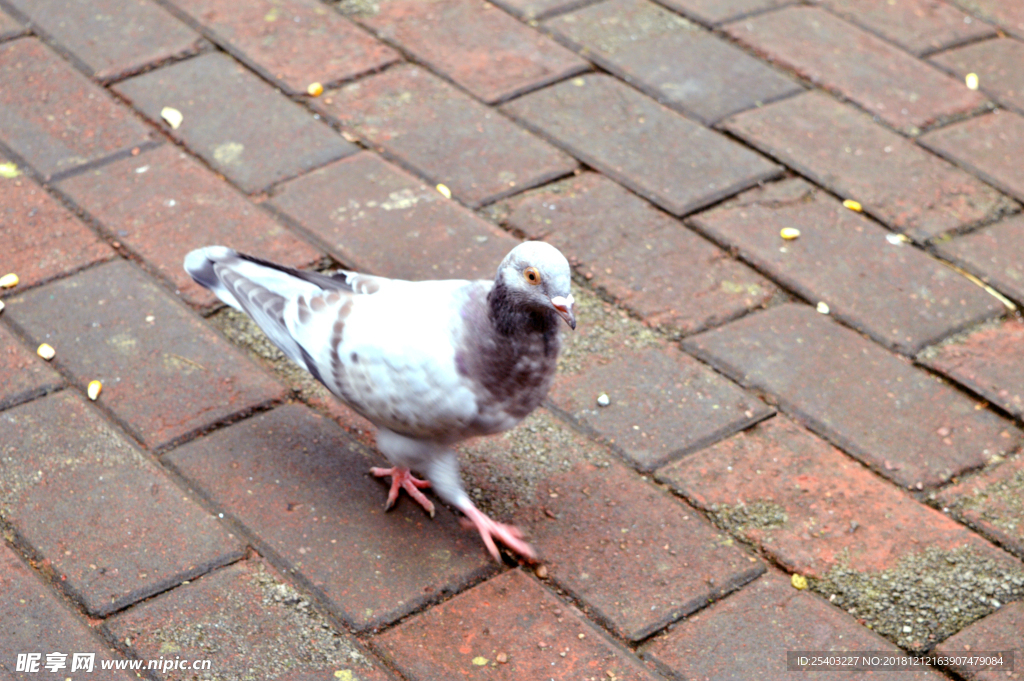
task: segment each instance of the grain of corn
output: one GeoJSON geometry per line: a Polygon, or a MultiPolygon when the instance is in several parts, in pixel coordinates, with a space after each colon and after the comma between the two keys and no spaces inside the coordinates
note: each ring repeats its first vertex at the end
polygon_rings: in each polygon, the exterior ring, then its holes
{"type": "Polygon", "coordinates": [[[829,314],[830,310],[829,306],[824,302],[818,302],[816,308],[817,312],[824,314],[829,314]]]}
{"type": "Polygon", "coordinates": [[[791,583],[793,587],[799,590],[807,589],[808,585],[807,578],[802,575],[794,573],[791,577],[791,583]]]}
{"type": "Polygon", "coordinates": [[[20,280],[17,274],[13,273],[9,273],[0,277],[0,288],[12,288],[18,285],[20,280]]]}
{"type": "Polygon", "coordinates": [[[799,237],[801,233],[799,229],[794,228],[790,227],[785,227],[780,230],[780,235],[783,239],[788,240],[793,240],[799,237]]]}
{"type": "Polygon", "coordinates": [[[56,353],[53,347],[46,343],[43,343],[38,346],[37,351],[37,355],[47,361],[53,359],[56,353]]]}
{"type": "Polygon", "coordinates": [[[5,305],[1,299],[0,301],[0,312],[2,312],[5,307],[5,305]]]}
{"type": "Polygon", "coordinates": [[[87,389],[87,394],[90,400],[95,401],[99,396],[102,390],[102,383],[98,380],[93,380],[88,384],[87,389]]]}
{"type": "Polygon", "coordinates": [[[977,73],[968,73],[965,77],[965,83],[968,89],[973,90],[977,90],[979,86],[979,79],[977,73]]]}
{"type": "Polygon", "coordinates": [[[843,201],[843,206],[848,209],[857,212],[862,212],[863,210],[862,205],[858,202],[854,200],[848,199],[843,201]]]}
{"type": "Polygon", "coordinates": [[[166,106],[162,108],[160,114],[162,119],[166,121],[171,127],[173,129],[177,130],[183,121],[183,114],[178,110],[172,107],[166,106]]]}
{"type": "Polygon", "coordinates": [[[451,191],[446,185],[442,184],[438,184],[435,189],[447,199],[451,199],[451,191]]]}
{"type": "Polygon", "coordinates": [[[15,163],[11,162],[7,162],[3,163],[0,163],[0,177],[7,179],[12,179],[22,174],[15,163]]]}
{"type": "Polygon", "coordinates": [[[317,82],[312,82],[307,88],[307,93],[311,96],[315,97],[319,97],[323,93],[324,89],[321,83],[317,82]]]}

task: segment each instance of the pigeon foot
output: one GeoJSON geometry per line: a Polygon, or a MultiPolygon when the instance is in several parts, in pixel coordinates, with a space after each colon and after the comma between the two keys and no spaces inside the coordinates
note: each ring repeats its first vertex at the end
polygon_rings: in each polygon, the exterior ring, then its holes
{"type": "Polygon", "coordinates": [[[463,523],[467,527],[473,526],[478,530],[487,549],[493,558],[501,564],[501,559],[494,539],[498,539],[514,552],[531,562],[536,559],[536,553],[530,545],[522,540],[523,534],[516,526],[497,523],[470,503],[467,507],[459,509],[468,517],[463,523]]]}
{"type": "Polygon", "coordinates": [[[369,472],[376,477],[391,477],[392,481],[385,507],[386,511],[391,509],[395,503],[401,489],[405,489],[408,494],[427,511],[432,519],[435,515],[435,506],[419,489],[431,486],[429,481],[419,479],[413,476],[408,468],[395,467],[391,468],[372,467],[369,472]]]}

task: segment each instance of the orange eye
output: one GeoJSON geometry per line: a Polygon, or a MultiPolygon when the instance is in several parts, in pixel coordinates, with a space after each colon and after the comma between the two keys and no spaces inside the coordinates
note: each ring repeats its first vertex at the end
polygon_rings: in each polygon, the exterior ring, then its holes
{"type": "Polygon", "coordinates": [[[529,267],[524,270],[523,274],[527,281],[532,285],[536,285],[540,284],[541,280],[541,276],[539,272],[535,267],[529,267]]]}

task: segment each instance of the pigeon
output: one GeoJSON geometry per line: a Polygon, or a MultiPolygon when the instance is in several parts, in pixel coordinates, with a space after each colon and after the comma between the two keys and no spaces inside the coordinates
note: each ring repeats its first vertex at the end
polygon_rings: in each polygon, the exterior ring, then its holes
{"type": "Polygon", "coordinates": [[[392,479],[385,509],[391,508],[403,489],[433,517],[434,505],[420,490],[431,486],[440,498],[460,511],[479,532],[489,553],[500,562],[496,540],[531,562],[537,555],[518,528],[494,521],[478,509],[462,487],[454,444],[468,438],[495,434],[513,428],[540,404],[552,384],[561,343],[561,320],[576,329],[569,262],[555,247],[540,241],[526,241],[514,247],[500,263],[494,281],[443,280],[408,281],[346,271],[328,275],[294,269],[240,253],[219,245],[192,250],[183,263],[191,277],[227,304],[246,313],[290,359],[308,371],[341,400],[377,427],[377,445],[392,467],[371,469],[371,475],[392,479]],[[426,479],[412,476],[413,469],[426,479]]]}

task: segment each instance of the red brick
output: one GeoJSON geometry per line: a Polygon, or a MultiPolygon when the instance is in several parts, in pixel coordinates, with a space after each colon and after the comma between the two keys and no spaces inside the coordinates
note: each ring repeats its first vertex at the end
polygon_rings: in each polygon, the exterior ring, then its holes
{"type": "MultiPolygon", "coordinates": [[[[794,590],[784,577],[773,572],[695,617],[691,618],[643,647],[644,658],[654,660],[677,678],[698,679],[762,679],[766,681],[780,681],[793,678],[794,673],[787,671],[787,651],[867,652],[880,650],[893,655],[903,653],[886,640],[858,625],[854,620],[811,593],[794,590]]],[[[867,678],[889,681],[912,679],[939,681],[945,677],[929,669],[916,671],[872,672],[867,678]]],[[[848,672],[815,672],[813,677],[837,681],[859,677],[848,672]]]]}
{"type": "Polygon", "coordinates": [[[425,70],[404,65],[330,93],[314,102],[324,113],[337,120],[421,175],[431,184],[442,183],[449,187],[453,195],[471,207],[477,207],[569,173],[577,166],[575,161],[425,70]]]}
{"type": "Polygon", "coordinates": [[[967,42],[994,36],[995,32],[992,27],[969,16],[949,5],[931,0],[907,0],[891,3],[886,0],[818,0],[823,4],[844,18],[901,46],[915,55],[920,55],[967,42]]]}
{"type": "Polygon", "coordinates": [[[776,396],[782,408],[884,476],[906,486],[936,486],[959,474],[1013,450],[1021,442],[1022,433],[1008,421],[985,409],[938,379],[809,308],[788,303],[683,341],[684,347],[744,385],[776,396]]]}
{"type": "Polygon", "coordinates": [[[602,466],[588,465],[551,478],[539,494],[547,515],[532,525],[532,535],[554,582],[592,610],[593,615],[606,622],[616,634],[634,642],[644,638],[677,619],[693,613],[711,601],[759,576],[765,569],[758,560],[743,553],[691,509],[641,479],[618,463],[602,466]]]}
{"type": "Polygon", "coordinates": [[[116,85],[114,89],[154,122],[163,123],[160,112],[168,105],[183,113],[183,121],[176,131],[164,125],[165,131],[247,192],[251,193],[357,151],[357,147],[347,142],[327,125],[314,119],[303,107],[289,100],[255,75],[222,53],[206,54],[137,76],[116,85]]]}
{"type": "Polygon", "coordinates": [[[852,100],[893,127],[910,134],[945,118],[977,109],[986,101],[983,96],[966,88],[963,83],[939,72],[871,34],[844,21],[817,7],[793,7],[748,18],[724,27],[730,35],[780,64],[793,69],[813,82],[852,100]]]}
{"type": "Polygon", "coordinates": [[[985,552],[992,547],[947,516],[914,500],[829,444],[782,417],[776,417],[658,471],[658,477],[745,540],[757,545],[788,571],[821,578],[839,563],[859,571],[879,571],[894,567],[902,558],[932,545],[947,551],[967,544],[985,552]],[[748,507],[763,504],[773,509],[772,521],[766,522],[748,507]],[[913,541],[906,540],[912,531],[913,541]]]}
{"type": "Polygon", "coordinates": [[[209,32],[210,37],[252,68],[290,94],[303,96],[312,82],[319,82],[325,86],[354,78],[380,69],[400,59],[398,53],[356,27],[325,4],[312,0],[260,0],[239,5],[231,0],[175,0],[176,6],[189,14],[209,32]]]}
{"type": "Polygon", "coordinates": [[[578,158],[675,215],[685,214],[778,174],[780,168],[716,132],[699,125],[660,105],[610,76],[598,74],[574,79],[520,98],[502,108],[526,125],[550,138],[578,158]]]}
{"type": "Polygon", "coordinates": [[[46,341],[57,350],[56,363],[80,386],[96,378],[105,385],[100,401],[149,448],[159,448],[228,417],[284,397],[285,390],[146,276],[124,261],[115,261],[9,299],[5,315],[36,343],[46,341]]]}
{"type": "Polygon", "coordinates": [[[559,248],[594,285],[610,294],[653,325],[666,326],[684,334],[715,326],[767,302],[777,289],[769,282],[643,200],[597,173],[588,173],[511,199],[506,224],[531,238],[546,240],[559,248]]]}
{"type": "Polygon", "coordinates": [[[966,11],[974,14],[985,20],[996,24],[1018,38],[1024,38],[1024,7],[1015,0],[953,0],[951,1],[966,11]]]}
{"type": "Polygon", "coordinates": [[[34,38],[24,38],[0,45],[0,87],[4,92],[5,105],[0,113],[0,139],[48,179],[57,174],[117,153],[123,153],[149,140],[149,131],[106,93],[34,38]]]}
{"type": "Polygon", "coordinates": [[[11,5],[30,20],[34,29],[49,37],[88,67],[91,76],[101,81],[112,80],[174,57],[197,52],[201,45],[201,37],[174,17],[158,4],[149,0],[126,2],[115,0],[11,0],[11,5]]]}
{"type": "Polygon", "coordinates": [[[63,384],[63,379],[42,360],[34,354],[4,326],[0,325],[0,410],[55,390],[63,384]]]}
{"type": "Polygon", "coordinates": [[[182,267],[183,258],[191,249],[213,244],[224,244],[246,253],[298,268],[306,267],[318,261],[319,252],[284,228],[219,177],[193,158],[172,145],[164,145],[139,156],[127,158],[72,177],[58,184],[59,188],[102,225],[112,237],[139,255],[174,286],[182,297],[194,305],[208,307],[220,303],[213,293],[195,283],[182,267]]]}
{"type": "Polygon", "coordinates": [[[0,8],[0,40],[4,40],[10,38],[15,37],[23,33],[25,29],[19,21],[12,17],[0,8]]]}
{"type": "Polygon", "coordinates": [[[938,242],[935,247],[938,253],[977,275],[983,280],[1020,303],[1024,303],[1024,264],[1017,255],[1024,252],[1024,216],[1017,215],[1006,219],[994,225],[951,240],[938,242]]]}
{"type": "Polygon", "coordinates": [[[979,89],[1002,105],[1024,113],[1024,71],[1018,67],[1024,61],[1024,43],[1008,38],[999,38],[992,40],[987,40],[937,54],[930,58],[932,62],[952,72],[957,76],[963,78],[969,73],[976,73],[979,79],[979,89]]]}
{"type": "Polygon", "coordinates": [[[966,337],[937,347],[934,353],[919,359],[923,364],[949,377],[1015,416],[1024,417],[1024,361],[1019,353],[1024,346],[1024,324],[1014,318],[997,327],[987,328],[972,333],[966,337]]]}
{"type": "Polygon", "coordinates": [[[937,495],[937,502],[963,522],[977,529],[992,541],[1001,545],[1024,559],[1024,457],[1018,454],[1016,458],[984,470],[978,474],[945,489],[937,495]]]}
{"type": "MultiPolygon", "coordinates": [[[[289,584],[259,559],[240,562],[108,619],[102,626],[106,634],[125,646],[135,658],[147,661],[161,659],[210,660],[212,675],[224,678],[256,678],[270,681],[300,679],[350,679],[362,681],[387,681],[394,678],[353,639],[336,631],[328,620],[311,606],[310,599],[289,584]]],[[[153,675],[157,679],[203,678],[179,672],[153,675]]]]}
{"type": "Polygon", "coordinates": [[[1019,200],[1024,201],[1024,175],[1020,168],[1020,160],[1024,155],[1024,116],[1010,111],[996,111],[990,114],[959,123],[928,133],[920,138],[920,143],[940,155],[966,168],[988,183],[1019,200]]]}
{"type": "Polygon", "coordinates": [[[969,174],[925,151],[903,137],[873,122],[870,117],[817,91],[811,92],[735,116],[724,124],[727,129],[840,196],[861,202],[866,212],[895,230],[924,241],[945,232],[991,219],[1014,208],[1013,203],[969,174]]]}
{"type": "Polygon", "coordinates": [[[570,10],[588,4],[595,0],[495,0],[494,4],[512,14],[525,20],[539,20],[555,14],[570,10]]]}
{"type": "Polygon", "coordinates": [[[789,4],[792,0],[658,0],[669,8],[707,24],[716,24],[735,19],[748,14],[756,13],[789,4]]]}
{"type": "MultiPolygon", "coordinates": [[[[5,670],[15,668],[17,653],[40,653],[38,674],[52,676],[45,666],[48,653],[58,652],[67,653],[65,673],[71,669],[74,652],[95,654],[93,669],[99,670],[103,661],[125,659],[113,651],[80,620],[41,581],[12,549],[5,544],[0,544],[0,636],[0,647],[4,652],[3,664],[0,668],[0,678],[6,679],[27,678],[21,673],[16,677],[5,670]]],[[[136,678],[126,672],[111,671],[103,672],[105,678],[125,681],[136,678]]]]}
{"type": "Polygon", "coordinates": [[[659,101],[710,124],[728,115],[802,91],[801,85],[695,24],[647,0],[611,0],[551,19],[545,25],[603,68],[634,85],[659,101]]]}
{"type": "MultiPolygon", "coordinates": [[[[960,675],[969,681],[1012,681],[1024,679],[1024,672],[1021,668],[1021,657],[1024,652],[1021,635],[1024,630],[1024,602],[1019,601],[1007,605],[995,613],[975,623],[963,631],[941,643],[935,649],[935,655],[962,656],[970,656],[981,652],[1014,651],[1014,667],[1012,671],[1004,669],[969,670],[959,671],[960,675]]],[[[1008,655],[1003,658],[1008,662],[1008,655]]]]}
{"type": "Polygon", "coordinates": [[[600,312],[600,304],[576,295],[580,328],[566,339],[560,368],[549,397],[553,404],[619,450],[638,467],[649,470],[729,435],[771,414],[771,409],[733,384],[676,349],[618,323],[617,315],[600,312]],[[600,407],[596,399],[606,393],[611,400],[608,406],[600,407]]]}
{"type": "Polygon", "coordinates": [[[518,241],[479,218],[455,202],[445,199],[438,191],[400,169],[369,153],[361,153],[282,185],[272,199],[274,205],[326,243],[333,256],[352,269],[392,277],[411,279],[444,279],[448,278],[493,279],[497,266],[518,241]]]}
{"type": "Polygon", "coordinates": [[[519,570],[513,570],[490,580],[434,608],[404,622],[374,639],[373,644],[410,681],[477,678],[485,672],[488,677],[503,681],[517,679],[619,679],[623,681],[654,680],[654,676],[638,661],[584,619],[576,608],[564,603],[519,570]],[[504,664],[496,660],[502,653],[508,658],[504,664]]]}
{"type": "MultiPolygon", "coordinates": [[[[5,296],[115,256],[115,252],[99,239],[97,235],[42,188],[19,170],[19,174],[12,178],[0,178],[0,239],[5,244],[4,273],[13,272],[19,276],[19,286],[11,291],[3,291],[5,296]]],[[[1,155],[0,162],[6,162],[1,155]]]]}
{"type": "Polygon", "coordinates": [[[357,20],[367,25],[388,41],[398,44],[423,63],[458,84],[483,101],[493,104],[589,69],[589,64],[537,31],[481,0],[446,0],[443,4],[416,0],[383,0],[373,5],[373,10],[356,16],[357,20]]]}
{"type": "Polygon", "coordinates": [[[925,346],[977,322],[1002,315],[1005,309],[997,300],[941,262],[902,242],[887,243],[890,233],[862,215],[844,208],[836,199],[798,178],[757,188],[721,206],[691,218],[691,223],[719,242],[738,252],[740,256],[813,304],[823,301],[838,319],[905,354],[913,355],[925,346]],[[778,234],[787,227],[800,229],[800,237],[786,242],[778,234]]]}
{"type": "Polygon", "coordinates": [[[63,588],[95,616],[105,615],[241,557],[244,546],[198,505],[182,496],[180,489],[111,427],[79,394],[67,391],[7,410],[0,426],[0,437],[5,443],[5,473],[4,516],[21,539],[41,557],[63,588]]]}
{"type": "Polygon", "coordinates": [[[250,530],[268,555],[279,555],[291,573],[301,575],[343,620],[359,630],[385,625],[434,600],[440,594],[461,589],[491,569],[492,563],[475,534],[462,528],[443,506],[434,520],[404,495],[393,512],[385,513],[386,486],[367,474],[371,466],[384,464],[382,459],[371,459],[332,422],[301,406],[289,405],[252,418],[177,449],[166,456],[168,462],[221,508],[250,530]]]}

